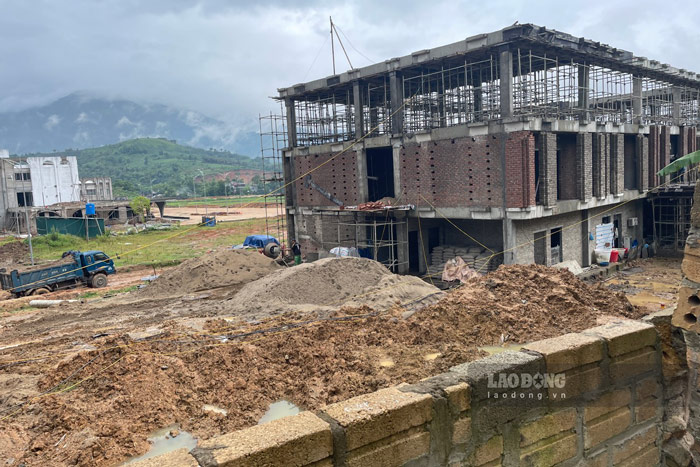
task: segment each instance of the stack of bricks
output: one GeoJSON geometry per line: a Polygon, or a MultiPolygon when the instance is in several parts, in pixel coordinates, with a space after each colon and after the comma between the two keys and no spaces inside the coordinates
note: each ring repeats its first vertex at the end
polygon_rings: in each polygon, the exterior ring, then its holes
{"type": "Polygon", "coordinates": [[[256,465],[315,466],[517,466],[584,465],[607,466],[662,465],[662,457],[665,381],[662,369],[661,346],[655,326],[638,321],[620,320],[579,333],[532,343],[519,352],[505,352],[451,368],[448,372],[411,384],[384,389],[327,406],[314,413],[306,412],[204,441],[189,454],[178,453],[177,461],[164,457],[153,465],[250,466],[256,465]],[[531,375],[534,379],[525,385],[523,375],[531,375]],[[522,384],[512,385],[513,374],[522,384]]]}

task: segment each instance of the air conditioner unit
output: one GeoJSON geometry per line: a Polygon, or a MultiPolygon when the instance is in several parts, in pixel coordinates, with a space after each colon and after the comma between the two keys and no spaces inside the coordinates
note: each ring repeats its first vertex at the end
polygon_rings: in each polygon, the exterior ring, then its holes
{"type": "Polygon", "coordinates": [[[638,226],[638,218],[636,217],[632,217],[627,219],[627,226],[629,227],[633,227],[638,226]]]}

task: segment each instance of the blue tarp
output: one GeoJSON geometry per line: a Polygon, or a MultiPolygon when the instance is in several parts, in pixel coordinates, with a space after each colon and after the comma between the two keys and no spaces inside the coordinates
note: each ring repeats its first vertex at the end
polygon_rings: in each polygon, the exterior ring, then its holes
{"type": "Polygon", "coordinates": [[[267,244],[272,242],[278,245],[280,244],[278,240],[272,236],[266,235],[251,235],[247,236],[243,244],[244,247],[264,248],[267,244]]]}

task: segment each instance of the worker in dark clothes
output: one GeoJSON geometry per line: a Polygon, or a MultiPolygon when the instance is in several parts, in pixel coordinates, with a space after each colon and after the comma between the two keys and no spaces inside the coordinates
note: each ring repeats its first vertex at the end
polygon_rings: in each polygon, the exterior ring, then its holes
{"type": "Polygon", "coordinates": [[[300,245],[295,241],[297,240],[293,240],[291,248],[293,256],[294,256],[294,261],[295,265],[297,265],[301,264],[302,260],[301,255],[301,250],[300,245]]]}

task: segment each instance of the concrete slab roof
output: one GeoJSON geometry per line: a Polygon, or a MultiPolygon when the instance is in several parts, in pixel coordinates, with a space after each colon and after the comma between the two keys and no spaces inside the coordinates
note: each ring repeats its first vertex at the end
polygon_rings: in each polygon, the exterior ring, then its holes
{"type": "Polygon", "coordinates": [[[417,72],[422,68],[444,64],[464,62],[466,57],[477,59],[481,56],[486,56],[512,46],[525,47],[542,51],[563,58],[572,58],[588,64],[602,66],[612,69],[661,80],[671,83],[693,87],[700,87],[700,74],[642,57],[636,56],[631,52],[594,41],[532,24],[516,24],[497,31],[476,35],[454,43],[430,49],[419,50],[403,57],[392,58],[381,62],[312,81],[278,89],[280,99],[289,98],[300,101],[306,96],[349,88],[357,80],[372,80],[382,79],[392,72],[400,71],[409,73],[413,70],[417,72]]]}

